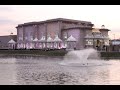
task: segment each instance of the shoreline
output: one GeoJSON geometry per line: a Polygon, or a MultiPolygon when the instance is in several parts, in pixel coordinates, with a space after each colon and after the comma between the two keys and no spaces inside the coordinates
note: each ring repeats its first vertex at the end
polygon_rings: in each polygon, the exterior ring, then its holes
{"type": "MultiPolygon", "coordinates": [[[[0,50],[0,56],[30,56],[45,57],[63,57],[70,51],[62,50],[50,50],[46,51],[40,50],[0,50]]],[[[100,58],[103,59],[120,59],[120,52],[97,52],[100,53],[100,58]]]]}
{"type": "Polygon", "coordinates": [[[29,56],[42,57],[64,57],[65,55],[66,53],[67,55],[67,51],[63,50],[50,50],[46,51],[40,50],[0,50],[0,57],[4,56],[2,57],[7,56],[29,56]]]}
{"type": "MultiPolygon", "coordinates": [[[[7,57],[11,56],[9,57],[14,56],[14,57],[17,56],[15,57],[20,56],[35,57],[45,57],[58,58],[56,57],[64,58],[64,56],[52,56],[48,55],[50,56],[45,55],[41,55],[29,54],[0,54],[0,57],[7,57]]],[[[115,59],[120,59],[120,57],[100,57],[100,59],[106,59],[104,60],[115,59]]]]}
{"type": "Polygon", "coordinates": [[[9,56],[7,57],[12,56],[22,56],[35,57],[55,57],[53,58],[57,57],[61,57],[61,58],[65,56],[53,56],[41,55],[29,54],[0,54],[0,57],[9,56]]]}

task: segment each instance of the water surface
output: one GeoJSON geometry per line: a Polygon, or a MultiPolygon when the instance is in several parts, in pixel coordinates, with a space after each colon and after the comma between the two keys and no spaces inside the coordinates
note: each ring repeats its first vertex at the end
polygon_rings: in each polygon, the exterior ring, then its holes
{"type": "Polygon", "coordinates": [[[107,60],[104,62],[109,63],[110,63],[110,65],[96,66],[85,67],[81,67],[77,66],[78,67],[72,66],[66,66],[58,64],[62,61],[63,61],[63,57],[43,57],[21,56],[0,56],[0,85],[111,85],[116,84],[120,85],[120,60],[116,59],[117,60],[107,60]]]}

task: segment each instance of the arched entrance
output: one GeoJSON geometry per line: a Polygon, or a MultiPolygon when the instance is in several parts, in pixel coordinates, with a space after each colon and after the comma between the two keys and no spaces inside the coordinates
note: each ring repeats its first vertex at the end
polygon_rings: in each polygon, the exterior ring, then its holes
{"type": "Polygon", "coordinates": [[[102,44],[101,40],[97,39],[96,41],[96,45],[95,45],[97,50],[100,50],[101,48],[101,44],[102,44]]]}

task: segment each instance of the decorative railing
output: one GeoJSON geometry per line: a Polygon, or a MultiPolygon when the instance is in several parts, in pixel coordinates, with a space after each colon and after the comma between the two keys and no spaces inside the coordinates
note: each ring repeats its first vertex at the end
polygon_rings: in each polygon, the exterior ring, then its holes
{"type": "Polygon", "coordinates": [[[90,38],[93,39],[91,38],[96,39],[98,38],[99,39],[109,39],[109,36],[97,35],[87,35],[83,38],[90,38]]]}
{"type": "Polygon", "coordinates": [[[91,28],[91,26],[87,26],[79,25],[71,25],[69,26],[63,26],[62,29],[66,29],[75,28],[91,28]]]}

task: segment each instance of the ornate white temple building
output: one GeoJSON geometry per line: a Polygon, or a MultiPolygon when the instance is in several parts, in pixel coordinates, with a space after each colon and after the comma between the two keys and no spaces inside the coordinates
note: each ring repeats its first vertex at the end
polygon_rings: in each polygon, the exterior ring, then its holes
{"type": "Polygon", "coordinates": [[[109,46],[109,42],[108,31],[110,31],[110,30],[105,28],[103,24],[100,29],[93,28],[93,26],[95,25],[88,21],[84,21],[68,19],[60,18],[56,18],[58,19],[52,19],[44,21],[36,22],[32,22],[21,24],[20,24],[16,27],[17,29],[17,41],[16,43],[17,47],[15,48],[20,49],[60,49],[64,48],[69,49],[82,49],[91,47],[94,48],[99,49],[97,48],[102,49],[105,47],[109,46]]]}

